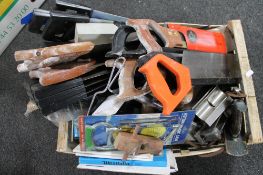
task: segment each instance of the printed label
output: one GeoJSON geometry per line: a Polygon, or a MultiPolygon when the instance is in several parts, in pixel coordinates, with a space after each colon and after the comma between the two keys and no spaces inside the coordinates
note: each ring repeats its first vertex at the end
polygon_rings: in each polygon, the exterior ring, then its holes
{"type": "Polygon", "coordinates": [[[26,1],[18,0],[0,0],[0,56],[2,53],[22,28],[24,25],[21,24],[21,19],[25,16],[32,12],[34,8],[38,8],[44,1],[44,0],[31,1],[27,0],[26,1]]]}

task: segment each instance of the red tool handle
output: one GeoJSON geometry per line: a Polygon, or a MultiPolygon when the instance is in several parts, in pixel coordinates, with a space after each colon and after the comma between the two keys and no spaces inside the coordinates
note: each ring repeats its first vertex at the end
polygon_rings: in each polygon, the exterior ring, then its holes
{"type": "Polygon", "coordinates": [[[184,36],[186,41],[187,47],[188,50],[192,50],[206,52],[217,53],[221,53],[226,54],[227,52],[227,48],[225,39],[223,34],[219,32],[215,32],[189,27],[184,26],[176,24],[170,24],[172,23],[168,24],[168,28],[181,32],[184,36]]]}
{"type": "Polygon", "coordinates": [[[150,88],[154,96],[162,103],[163,107],[163,112],[161,112],[165,115],[169,115],[175,108],[183,99],[191,89],[191,83],[190,72],[188,68],[168,57],[162,54],[158,54],[153,57],[140,68],[139,71],[140,72],[146,75],[146,78],[150,88]],[[173,95],[165,79],[160,71],[158,67],[158,63],[162,64],[165,67],[170,71],[176,76],[177,89],[175,93],[173,95]]]}

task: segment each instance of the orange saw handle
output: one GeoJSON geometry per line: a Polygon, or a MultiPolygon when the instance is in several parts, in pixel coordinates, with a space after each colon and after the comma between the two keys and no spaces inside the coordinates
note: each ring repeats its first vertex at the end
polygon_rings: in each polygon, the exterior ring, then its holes
{"type": "Polygon", "coordinates": [[[145,74],[148,84],[154,96],[162,103],[163,107],[163,112],[161,112],[165,115],[169,115],[183,99],[188,93],[191,89],[191,83],[190,72],[188,68],[168,57],[162,54],[158,54],[154,56],[150,59],[150,60],[140,67],[139,72],[145,74]],[[173,95],[165,79],[160,71],[158,67],[158,63],[162,65],[172,72],[176,77],[177,88],[175,93],[173,95]]]}

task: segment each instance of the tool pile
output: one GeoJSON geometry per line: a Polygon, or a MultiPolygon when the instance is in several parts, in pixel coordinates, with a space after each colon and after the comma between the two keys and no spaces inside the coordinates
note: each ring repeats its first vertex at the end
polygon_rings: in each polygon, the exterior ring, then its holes
{"type": "Polygon", "coordinates": [[[49,11],[36,9],[27,18],[29,31],[42,34],[44,40],[50,41],[53,46],[29,50],[15,51],[15,61],[24,61],[17,66],[18,72],[29,72],[29,77],[34,80],[26,84],[27,93],[30,98],[26,115],[38,109],[50,120],[57,125],[61,121],[72,121],[73,143],[80,144],[73,151],[79,158],[79,168],[136,173],[144,172],[150,174],[168,174],[177,170],[175,159],[172,150],[189,148],[194,149],[200,149],[213,148],[221,144],[226,144],[226,153],[239,156],[248,153],[244,141],[244,121],[242,113],[246,111],[245,95],[239,86],[241,79],[239,64],[235,51],[235,44],[230,31],[226,27],[194,26],[189,26],[173,23],[158,23],[150,19],[131,19],[106,13],[83,6],[56,0],[56,10],[49,11]]]}

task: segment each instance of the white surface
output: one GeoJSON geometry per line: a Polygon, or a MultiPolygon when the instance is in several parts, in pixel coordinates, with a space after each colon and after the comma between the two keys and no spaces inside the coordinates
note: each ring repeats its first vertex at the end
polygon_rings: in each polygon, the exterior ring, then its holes
{"type": "Polygon", "coordinates": [[[97,170],[104,171],[118,172],[127,173],[144,174],[148,174],[163,175],[167,175],[173,172],[173,170],[171,171],[169,167],[161,167],[163,168],[157,167],[147,167],[129,166],[113,166],[107,165],[109,166],[104,165],[100,165],[98,166],[83,164],[79,164],[76,168],[83,169],[97,170]]]}
{"type": "Polygon", "coordinates": [[[167,150],[167,166],[165,167],[148,167],[130,166],[120,166],[102,165],[97,165],[97,166],[85,164],[79,164],[76,168],[83,169],[99,170],[103,171],[120,172],[126,173],[145,174],[167,175],[168,175],[171,173],[177,172],[178,171],[177,166],[175,159],[175,157],[171,150],[167,150]]]}
{"type": "MultiPolygon", "coordinates": [[[[73,149],[73,153],[74,152],[76,156],[90,157],[107,158],[118,159],[122,159],[123,157],[123,152],[121,151],[80,151],[80,146],[78,145],[77,147],[73,149]]],[[[139,154],[141,155],[130,156],[129,155],[128,160],[133,160],[148,161],[152,161],[153,159],[153,155],[149,154],[139,154]]]]}
{"type": "Polygon", "coordinates": [[[117,95],[110,95],[112,96],[108,96],[106,100],[94,111],[92,115],[94,116],[99,115],[103,115],[108,116],[116,114],[121,107],[124,103],[125,101],[121,99],[118,98],[117,95]]]}
{"type": "Polygon", "coordinates": [[[112,42],[113,37],[118,28],[118,27],[113,24],[109,23],[78,23],[76,24],[75,33],[75,42],[91,41],[92,42],[96,45],[104,44],[108,44],[112,42]]]}
{"type": "Polygon", "coordinates": [[[251,77],[254,73],[252,70],[248,70],[246,73],[247,78],[248,77],[251,77]]]}

